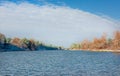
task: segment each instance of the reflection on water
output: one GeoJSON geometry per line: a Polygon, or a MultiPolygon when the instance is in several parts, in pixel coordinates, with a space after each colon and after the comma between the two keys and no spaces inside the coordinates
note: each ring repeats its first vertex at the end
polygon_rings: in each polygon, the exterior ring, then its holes
{"type": "Polygon", "coordinates": [[[119,55],[120,55],[120,52],[115,53],[117,52],[113,52],[114,54],[119,55]]]}
{"type": "Polygon", "coordinates": [[[25,51],[27,52],[0,52],[0,76],[36,76],[120,76],[120,56],[117,52],[117,56],[115,53],[103,52],[93,52],[75,51],[37,51],[29,52],[25,51]]]}

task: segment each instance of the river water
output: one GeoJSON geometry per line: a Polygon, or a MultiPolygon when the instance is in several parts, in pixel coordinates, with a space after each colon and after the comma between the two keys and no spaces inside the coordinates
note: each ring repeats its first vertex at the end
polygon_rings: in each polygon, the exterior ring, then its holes
{"type": "Polygon", "coordinates": [[[120,54],[118,54],[107,52],[97,52],[79,51],[59,51],[55,50],[57,51],[29,51],[5,52],[0,52],[0,76],[120,76],[120,54]]]}

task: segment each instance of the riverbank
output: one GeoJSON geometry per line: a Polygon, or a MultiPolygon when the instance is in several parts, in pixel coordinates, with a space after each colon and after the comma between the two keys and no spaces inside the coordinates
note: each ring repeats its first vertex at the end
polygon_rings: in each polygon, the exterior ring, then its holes
{"type": "Polygon", "coordinates": [[[115,50],[103,49],[68,49],[72,51],[77,51],[81,50],[86,51],[99,52],[111,52],[120,53],[120,50],[115,50]]]}

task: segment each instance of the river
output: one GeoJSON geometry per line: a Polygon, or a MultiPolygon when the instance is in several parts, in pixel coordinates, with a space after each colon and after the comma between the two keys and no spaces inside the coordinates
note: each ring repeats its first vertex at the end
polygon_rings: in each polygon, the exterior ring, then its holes
{"type": "Polygon", "coordinates": [[[7,52],[0,52],[0,76],[120,76],[120,54],[117,54],[109,52],[98,52],[80,51],[56,51],[58,50],[52,51],[53,50],[49,51],[25,51],[7,52]]]}

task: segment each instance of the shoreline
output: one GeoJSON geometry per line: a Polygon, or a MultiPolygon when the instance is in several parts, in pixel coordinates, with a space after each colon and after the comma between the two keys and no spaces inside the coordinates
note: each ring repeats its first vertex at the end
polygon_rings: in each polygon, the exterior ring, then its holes
{"type": "Polygon", "coordinates": [[[102,49],[68,49],[71,51],[79,51],[80,50],[85,51],[98,52],[111,52],[116,53],[120,53],[120,50],[114,50],[102,49]]]}

